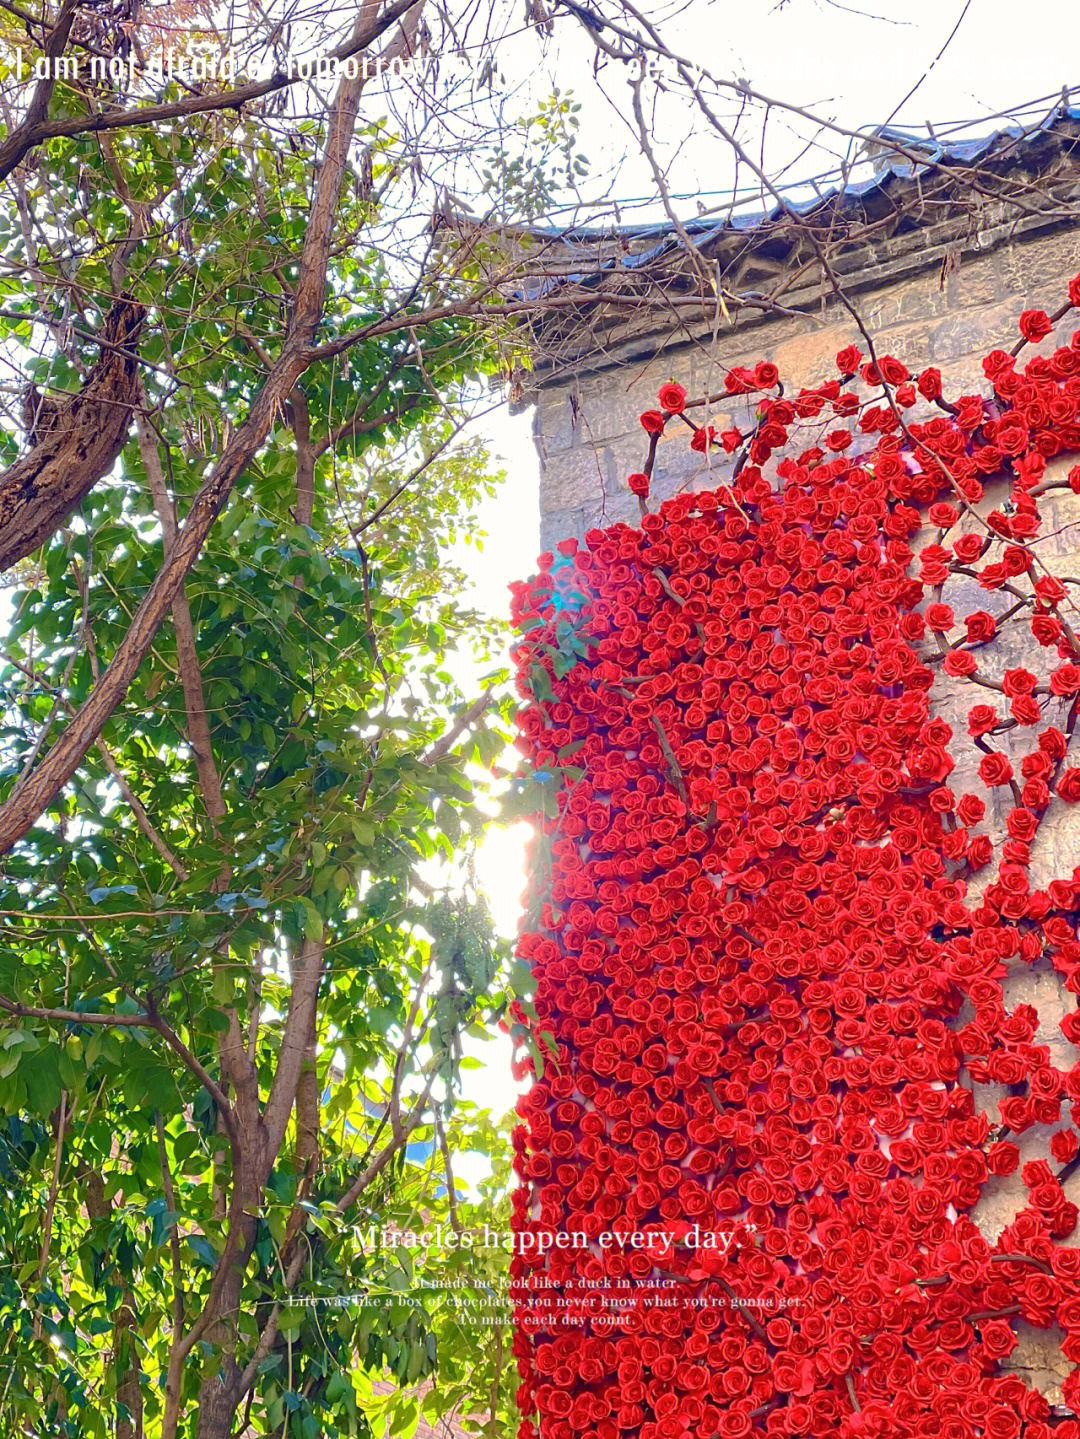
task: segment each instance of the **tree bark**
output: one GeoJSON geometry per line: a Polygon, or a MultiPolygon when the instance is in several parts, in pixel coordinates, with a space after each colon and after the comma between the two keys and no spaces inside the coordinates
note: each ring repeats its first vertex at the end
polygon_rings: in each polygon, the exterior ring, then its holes
{"type": "MultiPolygon", "coordinates": [[[[126,1277],[119,1276],[121,1298],[114,1319],[112,1342],[112,1364],[126,1366],[116,1390],[117,1399],[125,1405],[131,1418],[117,1420],[116,1439],[141,1439],[144,1433],[141,1382],[141,1367],[138,1350],[138,1313],[129,1281],[126,1277]]],[[[105,1230],[113,1218],[112,1205],[105,1196],[104,1184],[100,1172],[80,1167],[80,1176],[85,1186],[85,1201],[88,1216],[105,1230]]]]}
{"type": "Polygon", "coordinates": [[[146,316],[144,307],[124,297],[113,305],[104,323],[102,353],[81,392],[48,410],[47,420],[39,416],[38,437],[29,452],[0,475],[0,573],[44,544],[114,463],[126,442],[138,390],[138,370],[134,347],[146,316]]]}
{"type": "MultiPolygon", "coordinates": [[[[237,1226],[237,1240],[231,1256],[224,1254],[219,1263],[228,1266],[216,1298],[216,1319],[205,1329],[203,1337],[221,1349],[220,1366],[216,1373],[205,1378],[200,1386],[197,1403],[197,1439],[231,1439],[234,1417],[242,1396],[241,1372],[236,1359],[240,1299],[246,1271],[254,1247],[257,1226],[256,1215],[262,1200],[262,1187],[269,1175],[269,1165],[258,1175],[256,1183],[251,1184],[251,1167],[244,1165],[247,1183],[242,1175],[238,1180],[247,1191],[232,1222],[237,1226]]],[[[261,1172],[265,1166],[254,1160],[261,1172]]]]}

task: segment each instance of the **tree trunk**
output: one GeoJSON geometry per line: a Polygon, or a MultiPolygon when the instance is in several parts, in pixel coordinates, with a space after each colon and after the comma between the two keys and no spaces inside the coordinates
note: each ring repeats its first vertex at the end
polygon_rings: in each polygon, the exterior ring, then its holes
{"type": "Polygon", "coordinates": [[[220,1368],[202,1381],[198,1396],[197,1439],[231,1439],[234,1418],[242,1397],[241,1370],[236,1361],[240,1297],[247,1267],[254,1246],[256,1231],[255,1215],[261,1198],[261,1184],[251,1186],[242,1221],[239,1250],[223,1285],[218,1302],[218,1316],[204,1337],[221,1350],[220,1368]]]}
{"type": "Polygon", "coordinates": [[[31,450],[0,475],[0,573],[44,544],[117,459],[125,443],[138,390],[138,373],[134,347],[146,316],[144,308],[126,297],[114,303],[103,326],[103,351],[81,392],[57,404],[31,390],[27,405],[27,429],[33,441],[31,450]]]}
{"type": "Polygon", "coordinates": [[[212,1378],[206,1380],[201,1387],[198,1402],[198,1416],[197,1439],[231,1439],[234,1419],[240,1397],[238,1390],[239,1372],[234,1361],[230,1359],[227,1365],[223,1363],[222,1370],[212,1378]]]}

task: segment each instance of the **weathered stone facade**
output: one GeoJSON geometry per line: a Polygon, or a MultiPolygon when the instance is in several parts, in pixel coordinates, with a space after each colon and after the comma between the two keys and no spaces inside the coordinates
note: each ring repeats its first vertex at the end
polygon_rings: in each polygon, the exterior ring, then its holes
{"type": "MultiPolygon", "coordinates": [[[[852,318],[827,298],[819,317],[765,319],[746,326],[721,322],[715,342],[707,335],[690,343],[680,328],[647,336],[617,364],[545,374],[534,393],[534,436],[540,460],[540,538],[544,547],[596,524],[637,518],[637,503],[626,487],[626,474],[640,468],[647,448],[638,418],[643,409],[655,406],[658,384],[675,377],[693,395],[722,392],[727,369],[763,358],[775,361],[786,384],[810,385],[835,374],[834,354],[850,342],[865,348],[852,318]]],[[[961,254],[959,264],[942,278],[935,254],[918,273],[862,294],[856,304],[879,349],[918,369],[931,364],[941,369],[947,394],[985,389],[980,362],[989,349],[1015,343],[1017,315],[1026,307],[1058,307],[1068,280],[1080,270],[1080,234],[1068,228],[961,254]]],[[[688,485],[706,483],[700,456],[688,451],[684,435],[674,426],[659,446],[652,490],[661,499],[688,485]]],[[[719,430],[737,422],[746,428],[747,401],[720,401],[709,417],[719,430]]],[[[710,460],[715,476],[723,478],[725,460],[710,460]]],[[[1057,333],[1068,335],[1077,322],[1069,316],[1057,333]]]]}
{"type": "MultiPolygon", "coordinates": [[[[620,346],[613,364],[603,357],[561,369],[538,367],[533,430],[541,464],[540,532],[543,548],[595,526],[639,517],[638,502],[626,487],[626,474],[641,468],[647,448],[638,415],[655,404],[658,385],[674,377],[694,396],[723,393],[726,369],[765,358],[776,363],[788,391],[836,375],[834,355],[849,342],[864,348],[856,324],[824,288],[813,316],[762,318],[733,325],[720,315],[715,335],[687,336],[686,327],[655,317],[652,328],[620,346]]],[[[903,266],[882,265],[880,283],[860,285],[857,306],[881,353],[894,354],[916,371],[932,364],[943,372],[946,395],[987,391],[980,360],[990,349],[1015,343],[1017,315],[1027,307],[1058,308],[1069,279],[1080,272],[1080,233],[1059,222],[1019,236],[1003,232],[953,248],[949,265],[942,266],[939,247],[905,244],[903,266]]],[[[1048,962],[1039,962],[1005,981],[1007,1003],[1035,1005],[1041,1021],[1036,1043],[1049,1045],[1055,1064],[1068,1069],[1078,1057],[1057,1026],[1063,1011],[1075,1005],[1048,962]]],[[[712,487],[731,470],[729,457],[705,459],[690,450],[683,427],[670,426],[657,451],[652,503],[682,489],[712,487]]],[[[1080,865],[1080,809],[1056,801],[1033,846],[1032,883],[1038,887],[1080,865]]],[[[967,738],[966,712],[988,693],[943,676],[935,685],[937,709],[954,727],[957,769],[949,780],[952,789],[987,794],[975,774],[980,755],[967,738]]],[[[1052,573],[1080,576],[1080,499],[1065,489],[1043,501],[1048,519],[1038,552],[1052,573]]],[[[1020,1343],[1010,1363],[1057,1402],[1061,1382],[1073,1366],[1057,1351],[1055,1335],[1019,1324],[1020,1343]]],[[[1045,677],[1047,660],[1024,625],[1015,625],[979,655],[992,675],[1019,663],[1045,677]]],[[[990,1180],[975,1217],[993,1240],[1025,1200],[1019,1173],[1007,1179],[990,1180]]],[[[1011,602],[1009,596],[980,591],[971,580],[952,581],[942,597],[961,614],[980,607],[1000,615],[1011,602]]],[[[709,416],[696,411],[695,422],[751,430],[753,398],[718,401],[709,416]]],[[[1019,1141],[1023,1160],[1045,1155],[1050,1128],[1029,1130],[1019,1141]]],[[[996,1098],[1007,1091],[978,1087],[977,1100],[997,1123],[996,1098]]],[[[1056,344],[1078,327],[1073,315],[1058,326],[1056,344]]],[[[989,815],[995,840],[1004,834],[1001,808],[989,815]]],[[[1075,458],[1052,461],[1050,476],[1062,477],[1075,458]]],[[[987,512],[1005,496],[990,489],[981,508],[987,512]]],[[[1079,1173],[1066,1184],[1072,1200],[1080,1202],[1079,1173]]],[[[997,742],[1008,752],[1011,734],[997,742]]]]}

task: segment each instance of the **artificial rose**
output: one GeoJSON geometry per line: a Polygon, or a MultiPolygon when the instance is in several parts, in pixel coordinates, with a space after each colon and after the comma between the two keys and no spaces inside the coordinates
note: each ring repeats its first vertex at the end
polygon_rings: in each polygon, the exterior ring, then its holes
{"type": "Polygon", "coordinates": [[[848,377],[853,375],[857,372],[859,364],[862,358],[862,354],[855,345],[850,345],[841,350],[836,354],[835,361],[836,367],[842,376],[848,377]]]}
{"type": "Polygon", "coordinates": [[[917,380],[917,386],[921,395],[928,400],[936,400],[942,397],[942,379],[940,370],[931,366],[920,373],[917,380]]]}
{"type": "MultiPolygon", "coordinates": [[[[519,741],[542,793],[532,926],[518,939],[532,1000],[509,1005],[516,1077],[533,1081],[518,1101],[511,1210],[516,1234],[582,1232],[584,1251],[523,1249],[512,1257],[523,1439],[682,1439],[690,1433],[888,1439],[894,1432],[957,1439],[1080,1439],[1021,1378],[998,1369],[1016,1341],[1011,1317],[1062,1328],[1061,1353],[1080,1362],[1080,1252],[1066,1247],[1078,1217],[1055,1172],[1080,1154],[1080,1066],[1038,1044],[1040,1015],[1004,988],[1028,964],[1052,965],[1071,997],[1080,991],[1080,868],[1036,882],[1031,859],[1060,799],[1080,800],[1067,716],[1080,687],[1080,661],[1064,623],[1075,581],[1046,574],[1035,539],[1051,530],[1040,491],[1050,457],[1080,448],[1080,346],[1044,357],[987,356],[994,396],[959,396],[905,433],[890,404],[834,380],[763,401],[744,462],[710,489],[680,491],[635,526],[620,522],[543,556],[536,579],[511,588],[518,623],[519,741]],[[992,1247],[970,1217],[990,1179],[1019,1169],[1017,1137],[1036,1124],[1054,1127],[1047,1161],[1023,1165],[1027,1197],[992,1247]],[[1010,750],[977,756],[995,808],[949,779],[970,765],[970,743],[1001,731],[1010,750]],[[939,708],[969,673],[984,681],[956,735],[939,708]],[[729,1253],[684,1245],[692,1222],[732,1231],[729,1253]],[[980,473],[1001,490],[984,524],[959,504],[982,499],[980,473]],[[994,1115],[972,1101],[971,1084],[1011,1086],[994,1115]],[[628,1282],[625,1304],[604,1306],[592,1285],[628,1282]],[[661,1233],[662,1265],[628,1238],[661,1233]],[[971,603],[977,585],[993,596],[1000,620],[971,603]],[[931,635],[963,637],[942,654],[931,635]]],[[[912,400],[905,367],[885,357],[862,378],[912,400]]],[[[729,392],[762,388],[760,367],[734,367],[729,392]]],[[[1065,1041],[1080,1044],[1080,1010],[1070,1008],[1060,1024],[1065,1041]]],[[[837,363],[851,376],[862,361],[853,346],[837,363]]]]}
{"type": "Polygon", "coordinates": [[[1049,334],[1053,327],[1050,317],[1045,310],[1037,309],[1024,310],[1019,318],[1018,328],[1025,340],[1035,343],[1039,341],[1049,334]]]}
{"type": "Polygon", "coordinates": [[[672,415],[677,415],[683,412],[686,401],[686,390],[682,385],[670,380],[659,388],[658,399],[661,410],[665,411],[672,415]]]}
{"type": "Polygon", "coordinates": [[[1013,768],[1007,756],[1000,752],[991,752],[983,756],[979,765],[979,776],[988,787],[996,787],[1008,784],[1013,779],[1013,768]]]}
{"type": "Polygon", "coordinates": [[[761,361],[754,368],[754,383],[756,388],[764,390],[775,388],[779,381],[779,372],[777,366],[771,362],[761,361]]]}

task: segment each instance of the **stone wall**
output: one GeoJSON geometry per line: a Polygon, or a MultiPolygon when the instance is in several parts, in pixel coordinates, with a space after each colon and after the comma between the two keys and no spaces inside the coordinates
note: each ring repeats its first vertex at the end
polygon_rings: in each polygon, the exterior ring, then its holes
{"type": "MultiPolygon", "coordinates": [[[[640,359],[546,383],[535,394],[534,436],[540,458],[540,534],[543,549],[593,526],[638,519],[638,504],[625,485],[627,473],[640,469],[647,449],[638,414],[655,406],[658,385],[674,377],[694,396],[722,392],[725,367],[772,359],[789,391],[835,375],[834,354],[849,342],[862,345],[854,321],[835,304],[827,304],[815,320],[783,318],[732,330],[725,322],[715,342],[687,343],[683,335],[656,334],[640,359]]],[[[1017,315],[1027,307],[1058,308],[1069,279],[1080,271],[1080,235],[1063,230],[967,253],[944,279],[938,267],[863,295],[858,305],[881,353],[892,353],[916,371],[931,364],[942,369],[946,395],[987,390],[980,362],[986,351],[1015,343],[1017,315]]],[[[1005,981],[1007,1003],[1032,1003],[1041,1017],[1036,1043],[1048,1045],[1058,1067],[1070,1068],[1078,1054],[1062,1035],[1057,1021],[1073,1002],[1050,965],[1042,961],[1005,981]]],[[[707,464],[687,446],[688,430],[674,424],[658,448],[652,488],[654,501],[682,489],[711,487],[729,472],[731,461],[724,456],[707,464]]],[[[1038,887],[1080,865],[1080,808],[1056,801],[1033,846],[1032,884],[1038,887]]],[[[967,738],[966,711],[988,693],[943,676],[934,686],[936,708],[954,727],[957,768],[949,782],[954,791],[988,794],[975,776],[980,754],[967,738]]],[[[1067,491],[1047,496],[1040,557],[1054,574],[1080,576],[1080,499],[1067,491]]],[[[1022,1324],[1011,1364],[1056,1403],[1071,1365],[1058,1352],[1059,1335],[1022,1324]]],[[[980,663],[993,675],[1021,663],[1044,678],[1048,663],[1024,626],[1016,625],[980,654],[980,663]]],[[[1005,1180],[991,1179],[974,1217],[994,1240],[1025,1200],[1018,1172],[1005,1180]]],[[[951,581],[942,597],[960,614],[979,607],[1000,614],[1011,604],[1010,596],[983,592],[963,579],[951,581]]],[[[719,428],[752,429],[751,399],[720,401],[708,419],[719,428]]],[[[1048,1156],[1049,1127],[1021,1136],[1021,1159],[1048,1156]]],[[[976,1100],[997,1123],[996,1100],[1004,1090],[976,1087],[976,1100]]],[[[988,826],[997,841],[1004,833],[1001,805],[989,811],[988,826]]],[[[1078,326],[1071,316],[1056,330],[1057,344],[1078,326]]],[[[1066,1184],[1071,1199],[1080,1204],[1080,1172],[1066,1184]]],[[[1062,477],[1076,460],[1057,459],[1050,475],[1062,477]]],[[[1016,754],[1030,747],[1030,730],[1011,746],[1016,754]]],[[[1051,721],[1063,725],[1064,703],[1055,700],[1051,721]]],[[[989,492],[981,508],[988,512],[1004,495],[989,492]]],[[[1008,752],[1017,731],[994,741],[1008,752]]],[[[979,886],[990,882],[992,872],[979,876],[979,886]]]]}
{"type": "MultiPolygon", "coordinates": [[[[726,367],[766,358],[775,361],[787,385],[812,384],[836,373],[833,358],[840,347],[860,340],[854,321],[832,300],[816,320],[783,317],[732,329],[722,318],[717,341],[687,344],[682,333],[657,333],[640,349],[647,357],[546,382],[535,394],[534,435],[540,459],[541,543],[545,547],[597,524],[636,519],[639,510],[625,483],[626,474],[639,469],[646,453],[638,417],[643,409],[654,407],[657,388],[666,378],[677,378],[693,396],[722,392],[726,367]]],[[[859,297],[859,309],[882,352],[891,353],[917,369],[933,364],[941,368],[948,392],[985,388],[979,358],[996,345],[1010,346],[1016,338],[1016,317],[1031,306],[1059,307],[1067,280],[1080,271],[1080,235],[1065,228],[1014,244],[1002,242],[988,250],[967,252],[943,280],[937,267],[859,297]]],[[[660,444],[652,491],[661,498],[699,479],[700,458],[689,451],[678,426],[660,444]]],[[[747,401],[719,403],[711,421],[726,428],[732,419],[746,430],[747,401]]]]}

